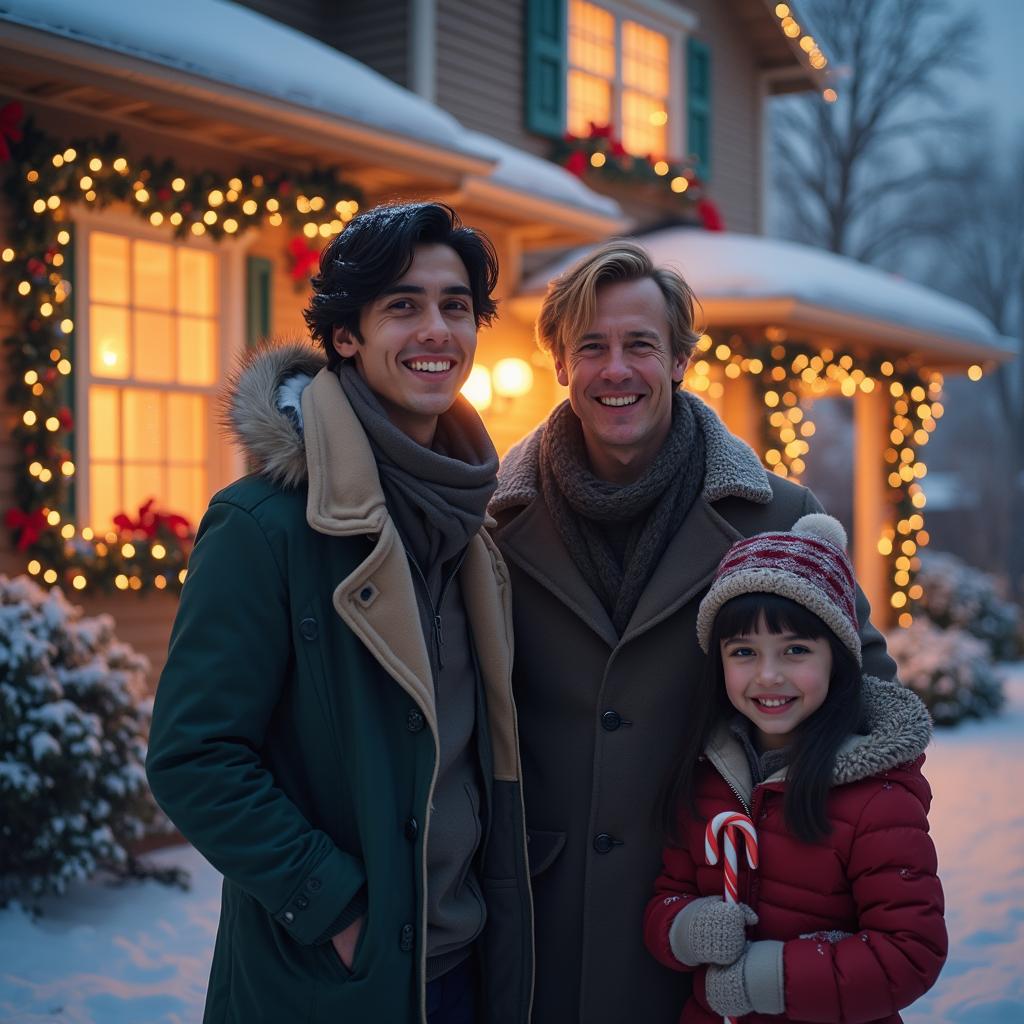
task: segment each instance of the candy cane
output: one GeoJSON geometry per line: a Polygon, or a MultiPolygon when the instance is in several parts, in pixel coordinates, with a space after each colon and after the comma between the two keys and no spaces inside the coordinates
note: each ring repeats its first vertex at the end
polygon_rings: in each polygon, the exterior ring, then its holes
{"type": "MultiPolygon", "coordinates": [[[[705,834],[705,851],[707,862],[711,865],[717,864],[720,856],[719,845],[719,833],[723,833],[722,844],[725,902],[734,904],[738,902],[738,860],[736,846],[737,832],[741,835],[748,865],[752,870],[758,867],[758,851],[756,830],[750,818],[738,812],[722,811],[707,823],[705,834]]],[[[726,1016],[723,1024],[735,1024],[734,1018],[726,1016]]]]}

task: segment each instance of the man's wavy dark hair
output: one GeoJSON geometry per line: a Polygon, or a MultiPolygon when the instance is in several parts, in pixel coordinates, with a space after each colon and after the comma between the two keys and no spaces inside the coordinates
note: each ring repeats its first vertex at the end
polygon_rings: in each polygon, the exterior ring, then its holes
{"type": "Polygon", "coordinates": [[[358,342],[363,342],[359,329],[360,311],[409,270],[417,245],[442,244],[454,250],[467,269],[477,327],[490,324],[496,314],[496,302],[491,296],[497,282],[498,262],[494,247],[485,234],[465,226],[451,207],[439,202],[380,205],[356,216],[322,251],[318,275],[312,279],[313,294],[303,314],[312,338],[324,347],[329,367],[334,368],[343,360],[332,344],[335,327],[344,327],[358,342]]]}

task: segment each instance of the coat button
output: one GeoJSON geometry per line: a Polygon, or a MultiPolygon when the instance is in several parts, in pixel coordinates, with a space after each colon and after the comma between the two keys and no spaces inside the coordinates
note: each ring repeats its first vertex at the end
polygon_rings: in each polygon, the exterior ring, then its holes
{"type": "Polygon", "coordinates": [[[410,841],[414,841],[418,834],[418,822],[414,817],[410,817],[404,824],[404,834],[406,839],[410,841]]]}
{"type": "Polygon", "coordinates": [[[600,854],[608,854],[616,845],[623,845],[621,841],[617,840],[608,833],[600,833],[595,836],[593,840],[593,847],[596,852],[600,854]]]}
{"type": "Polygon", "coordinates": [[[406,924],[402,926],[400,933],[399,947],[402,952],[408,952],[413,949],[415,934],[412,924],[406,924]]]}
{"type": "Polygon", "coordinates": [[[306,881],[306,889],[311,892],[316,892],[320,890],[322,884],[319,879],[315,877],[312,877],[306,881]]]}
{"type": "Polygon", "coordinates": [[[408,712],[407,719],[407,730],[413,733],[418,733],[425,727],[425,719],[422,713],[417,709],[413,709],[408,712]]]}
{"type": "Polygon", "coordinates": [[[294,922],[294,914],[290,911],[284,911],[283,918],[286,923],[290,924],[294,922]]]}
{"type": "Polygon", "coordinates": [[[294,902],[295,907],[301,910],[307,908],[309,904],[309,898],[303,895],[299,895],[294,902]]]}
{"type": "Polygon", "coordinates": [[[301,620],[299,627],[300,633],[303,638],[310,641],[316,639],[318,632],[317,624],[315,619],[307,617],[301,620]]]}
{"type": "Polygon", "coordinates": [[[601,717],[601,721],[602,727],[609,732],[618,730],[622,724],[622,718],[615,710],[606,710],[601,717]]]}

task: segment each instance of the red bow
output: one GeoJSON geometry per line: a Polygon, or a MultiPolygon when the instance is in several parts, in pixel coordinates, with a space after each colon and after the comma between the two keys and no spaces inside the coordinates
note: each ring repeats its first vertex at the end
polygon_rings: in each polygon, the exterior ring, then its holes
{"type": "Polygon", "coordinates": [[[141,533],[150,539],[154,538],[162,526],[183,540],[191,534],[191,525],[185,517],[177,514],[162,512],[153,508],[156,499],[151,498],[139,507],[136,520],[124,513],[119,513],[113,518],[114,525],[123,532],[141,533]]]}
{"type": "Polygon", "coordinates": [[[17,102],[12,102],[0,107],[0,162],[10,159],[12,155],[9,144],[21,141],[23,134],[20,125],[23,113],[23,106],[17,102]]]}
{"type": "Polygon", "coordinates": [[[290,276],[294,282],[299,283],[309,277],[319,266],[320,252],[318,248],[309,244],[303,236],[296,236],[290,241],[288,249],[291,263],[290,270],[290,276]]]}
{"type": "Polygon", "coordinates": [[[583,151],[577,150],[569,155],[563,166],[571,173],[579,177],[583,177],[587,170],[589,163],[586,155],[583,151]]]}
{"type": "Polygon", "coordinates": [[[702,198],[697,205],[697,212],[705,229],[709,231],[724,231],[724,223],[721,215],[716,205],[710,199],[702,198]]]}
{"type": "Polygon", "coordinates": [[[27,513],[17,508],[12,508],[5,514],[5,524],[12,530],[20,531],[17,544],[18,550],[23,551],[36,543],[39,539],[47,523],[46,518],[40,508],[27,513]]]}

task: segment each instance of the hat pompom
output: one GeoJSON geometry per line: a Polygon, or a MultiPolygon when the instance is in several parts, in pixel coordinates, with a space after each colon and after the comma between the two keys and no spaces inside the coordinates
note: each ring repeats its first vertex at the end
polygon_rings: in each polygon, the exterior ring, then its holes
{"type": "Polygon", "coordinates": [[[792,528],[792,533],[825,541],[845,552],[847,548],[847,536],[844,528],[840,522],[833,517],[823,513],[813,513],[801,517],[792,528]]]}

